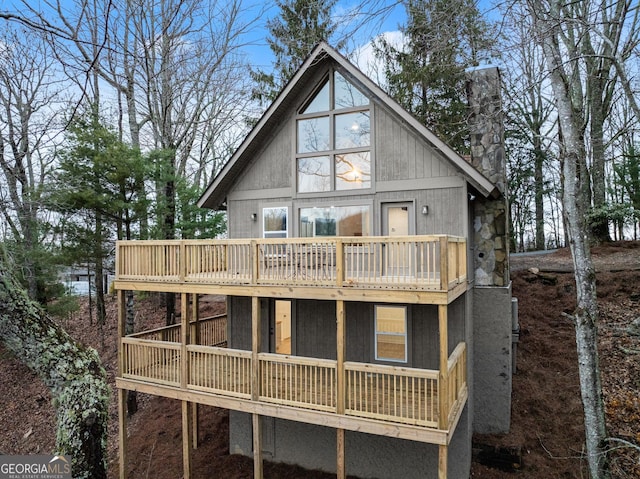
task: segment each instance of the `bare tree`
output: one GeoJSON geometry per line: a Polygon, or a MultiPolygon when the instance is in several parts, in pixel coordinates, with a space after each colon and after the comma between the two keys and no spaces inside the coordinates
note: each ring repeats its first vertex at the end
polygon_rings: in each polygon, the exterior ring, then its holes
{"type": "MultiPolygon", "coordinates": [[[[504,22],[506,42],[504,42],[503,59],[509,66],[502,74],[506,84],[505,95],[508,99],[506,103],[508,120],[511,126],[508,141],[510,148],[519,147],[518,152],[508,156],[509,163],[521,164],[520,172],[528,177],[519,180],[530,180],[533,199],[533,212],[536,249],[545,249],[545,197],[549,190],[549,173],[551,161],[555,159],[550,139],[556,127],[555,107],[550,97],[549,86],[546,80],[545,64],[540,46],[530,40],[532,28],[531,21],[518,5],[514,5],[504,22]]],[[[518,180],[520,175],[509,174],[510,184],[518,180]]],[[[514,198],[510,205],[522,205],[522,198],[514,198]]],[[[510,187],[510,194],[514,195],[516,191],[510,187]]],[[[524,220],[520,217],[515,220],[524,220]]]]}
{"type": "Polygon", "coordinates": [[[43,206],[41,202],[42,190],[52,166],[56,132],[60,132],[59,117],[55,103],[62,103],[59,81],[55,77],[54,67],[47,44],[36,34],[6,29],[0,40],[0,182],[0,215],[8,226],[11,238],[19,247],[22,276],[32,299],[44,300],[42,288],[38,286],[39,273],[44,265],[38,264],[39,252],[46,232],[43,228],[43,206]]]}
{"type": "Polygon", "coordinates": [[[609,477],[605,450],[607,438],[598,356],[597,338],[598,334],[598,308],[596,300],[596,280],[589,242],[589,226],[586,219],[590,207],[589,186],[589,176],[585,174],[587,167],[587,153],[585,143],[584,97],[583,89],[585,73],[578,61],[582,54],[577,49],[578,42],[574,35],[574,19],[564,3],[557,0],[528,2],[527,7],[536,27],[536,38],[543,50],[553,93],[558,111],[562,172],[564,179],[563,201],[564,215],[573,261],[576,282],[577,306],[573,316],[575,326],[582,400],[584,409],[587,456],[591,478],[596,479],[609,477]]]}

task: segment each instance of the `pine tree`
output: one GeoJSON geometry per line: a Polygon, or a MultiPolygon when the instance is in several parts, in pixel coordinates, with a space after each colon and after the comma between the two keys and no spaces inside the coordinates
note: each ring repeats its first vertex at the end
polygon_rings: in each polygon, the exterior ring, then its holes
{"type": "MultiPolygon", "coordinates": [[[[277,5],[280,9],[280,15],[268,21],[267,26],[270,35],[267,39],[270,48],[275,57],[273,72],[269,73],[263,70],[251,71],[251,77],[256,83],[253,94],[254,99],[258,100],[263,107],[268,106],[277,96],[318,42],[325,40],[329,40],[335,31],[336,27],[331,18],[331,11],[337,0],[276,0],[277,5]]],[[[333,45],[338,49],[342,45],[333,45]]]]}
{"type": "Polygon", "coordinates": [[[459,152],[467,151],[465,69],[478,64],[479,60],[487,56],[493,43],[488,34],[488,24],[482,17],[473,0],[409,0],[404,2],[407,14],[407,25],[401,29],[405,39],[404,45],[398,49],[383,38],[374,43],[376,55],[384,61],[389,93],[396,101],[425,125],[459,152]]]}
{"type": "Polygon", "coordinates": [[[49,198],[51,208],[63,214],[68,218],[63,245],[70,256],[77,262],[87,262],[93,266],[96,280],[97,315],[99,324],[104,323],[105,315],[103,273],[114,240],[113,229],[118,231],[117,239],[130,238],[131,224],[146,213],[147,200],[137,196],[140,190],[139,184],[145,181],[146,168],[139,153],[118,140],[117,134],[101,124],[94,114],[74,120],[69,131],[70,147],[62,152],[59,170],[53,183],[56,185],[49,198]]]}

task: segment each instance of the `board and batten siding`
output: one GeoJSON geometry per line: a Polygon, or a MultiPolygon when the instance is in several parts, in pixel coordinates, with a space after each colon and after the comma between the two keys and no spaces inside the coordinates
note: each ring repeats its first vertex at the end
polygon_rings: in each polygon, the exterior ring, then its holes
{"type": "Polygon", "coordinates": [[[332,301],[298,300],[294,302],[295,306],[296,335],[295,340],[295,347],[296,355],[315,358],[335,360],[337,355],[336,322],[336,304],[332,301]]]}
{"type": "Polygon", "coordinates": [[[439,151],[429,145],[410,130],[394,114],[377,104],[374,111],[374,135],[376,166],[376,181],[386,181],[412,179],[449,177],[458,175],[455,170],[439,151]]]}
{"type": "Polygon", "coordinates": [[[233,186],[233,191],[246,191],[285,188],[291,187],[293,140],[292,136],[295,132],[293,116],[289,115],[283,119],[280,128],[273,131],[273,135],[270,140],[264,147],[253,159],[233,186]]]}

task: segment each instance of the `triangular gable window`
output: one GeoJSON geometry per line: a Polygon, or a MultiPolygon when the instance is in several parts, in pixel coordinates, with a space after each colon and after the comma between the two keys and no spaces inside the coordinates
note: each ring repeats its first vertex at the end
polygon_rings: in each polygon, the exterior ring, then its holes
{"type": "Polygon", "coordinates": [[[358,190],[371,188],[371,115],[369,98],[338,72],[334,72],[324,80],[311,98],[301,109],[297,122],[297,155],[296,159],[297,177],[297,191],[301,193],[310,193],[341,190],[358,190]]]}
{"type": "Polygon", "coordinates": [[[315,113],[327,111],[330,109],[330,84],[328,78],[325,83],[316,94],[304,109],[301,113],[304,114],[315,113]]]}

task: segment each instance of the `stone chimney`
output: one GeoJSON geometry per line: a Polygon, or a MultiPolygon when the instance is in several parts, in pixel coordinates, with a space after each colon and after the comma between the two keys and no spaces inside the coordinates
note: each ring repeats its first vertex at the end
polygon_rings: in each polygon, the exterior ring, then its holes
{"type": "Polygon", "coordinates": [[[504,153],[504,127],[502,106],[500,73],[498,67],[488,67],[468,71],[467,92],[469,107],[469,123],[472,165],[495,184],[500,194],[497,198],[477,198],[474,202],[473,243],[475,278],[476,285],[485,286],[507,286],[510,280],[508,262],[508,223],[506,185],[506,171],[504,153]]]}

